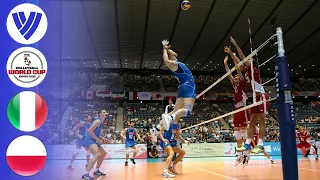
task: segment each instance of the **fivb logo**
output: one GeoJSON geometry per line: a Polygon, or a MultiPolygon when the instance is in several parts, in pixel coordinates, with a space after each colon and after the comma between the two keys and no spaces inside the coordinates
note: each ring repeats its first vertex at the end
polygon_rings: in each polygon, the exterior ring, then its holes
{"type": "Polygon", "coordinates": [[[19,43],[24,44],[33,44],[39,41],[45,35],[47,28],[48,25],[47,18],[44,12],[39,7],[32,4],[31,4],[25,3],[27,4],[22,4],[15,7],[9,14],[7,20],[7,29],[10,35],[13,39],[19,43]]]}

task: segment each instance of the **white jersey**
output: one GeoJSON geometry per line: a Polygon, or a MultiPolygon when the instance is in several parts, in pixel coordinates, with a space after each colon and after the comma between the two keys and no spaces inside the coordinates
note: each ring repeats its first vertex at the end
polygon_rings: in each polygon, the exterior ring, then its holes
{"type": "Polygon", "coordinates": [[[152,128],[151,130],[150,128],[151,138],[152,142],[157,142],[158,130],[157,132],[156,128],[152,128]]]}

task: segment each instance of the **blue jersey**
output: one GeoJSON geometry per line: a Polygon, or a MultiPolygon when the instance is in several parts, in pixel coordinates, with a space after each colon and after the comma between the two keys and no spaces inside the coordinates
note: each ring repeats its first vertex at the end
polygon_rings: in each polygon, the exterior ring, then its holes
{"type": "Polygon", "coordinates": [[[180,128],[180,124],[178,123],[179,124],[175,124],[173,121],[170,125],[170,127],[168,131],[163,132],[163,137],[168,140],[169,140],[170,144],[172,141],[172,143],[176,143],[177,142],[176,139],[176,134],[180,128]]]}
{"type": "MultiPolygon", "coordinates": [[[[101,133],[101,130],[103,126],[103,125],[102,121],[99,126],[93,131],[96,136],[99,137],[100,137],[101,133]]],[[[87,135],[89,138],[90,139],[95,141],[93,137],[91,137],[88,133],[87,135]]],[[[98,120],[96,120],[92,122],[92,124],[96,121],[98,120]]]]}
{"type": "Polygon", "coordinates": [[[134,137],[135,139],[136,130],[134,127],[133,129],[127,128],[126,135],[126,141],[129,142],[135,142],[135,140],[134,137]]]}
{"type": "Polygon", "coordinates": [[[175,76],[178,80],[180,84],[181,85],[187,83],[194,83],[194,79],[192,73],[189,69],[184,63],[177,61],[178,67],[179,68],[175,71],[171,71],[175,76]]]}
{"type": "Polygon", "coordinates": [[[135,140],[135,136],[137,131],[134,127],[133,129],[127,128],[126,134],[126,138],[125,147],[127,148],[131,148],[137,144],[135,140]]]}
{"type": "Polygon", "coordinates": [[[82,136],[86,135],[87,131],[87,129],[89,129],[91,125],[91,123],[85,122],[84,121],[84,126],[82,127],[80,127],[79,131],[79,135],[83,135],[82,136]]]}

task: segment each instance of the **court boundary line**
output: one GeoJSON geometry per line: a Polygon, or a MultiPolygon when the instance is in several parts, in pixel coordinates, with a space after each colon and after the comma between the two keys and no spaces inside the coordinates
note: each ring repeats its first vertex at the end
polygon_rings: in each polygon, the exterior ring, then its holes
{"type": "MultiPolygon", "coordinates": [[[[320,170],[316,169],[302,168],[298,167],[298,171],[299,169],[303,170],[312,171],[320,172],[320,170]]],[[[277,165],[279,164],[275,165],[280,167],[281,166],[282,168],[282,165],[277,165]]]]}
{"type": "Polygon", "coordinates": [[[231,177],[226,176],[221,174],[216,173],[208,170],[193,166],[188,164],[184,164],[180,162],[178,162],[184,166],[188,166],[198,170],[206,172],[214,175],[226,178],[232,180],[238,180],[231,177]]]}

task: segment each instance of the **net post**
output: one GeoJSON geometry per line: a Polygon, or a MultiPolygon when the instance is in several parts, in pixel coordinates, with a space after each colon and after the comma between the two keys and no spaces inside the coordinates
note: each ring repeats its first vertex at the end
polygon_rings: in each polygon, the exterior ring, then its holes
{"type": "Polygon", "coordinates": [[[295,125],[293,109],[293,102],[292,98],[290,80],[290,76],[287,59],[285,55],[282,30],[281,27],[277,27],[276,30],[277,40],[278,56],[275,61],[276,61],[276,68],[275,66],[276,74],[276,82],[278,106],[278,114],[280,133],[281,148],[283,177],[284,180],[298,180],[298,166],[297,157],[296,140],[295,125]]]}

